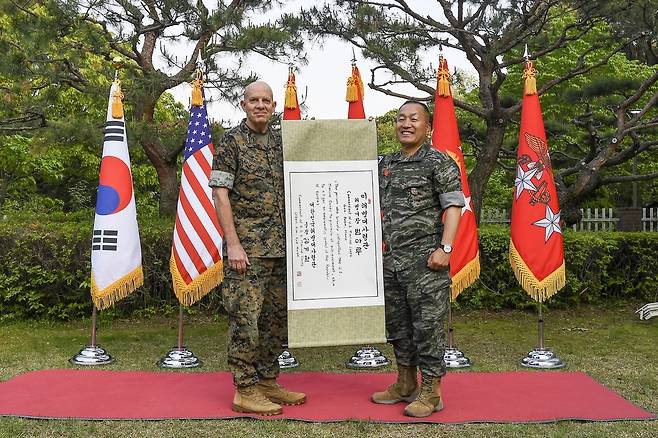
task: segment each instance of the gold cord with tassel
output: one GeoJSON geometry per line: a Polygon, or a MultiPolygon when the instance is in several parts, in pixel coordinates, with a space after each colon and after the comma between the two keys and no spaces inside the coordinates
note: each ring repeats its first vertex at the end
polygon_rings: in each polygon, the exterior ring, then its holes
{"type": "Polygon", "coordinates": [[[196,78],[192,82],[192,89],[191,102],[192,106],[199,107],[203,107],[203,100],[202,89],[203,83],[201,71],[197,71],[196,78]]]}
{"type": "Polygon", "coordinates": [[[287,80],[285,95],[284,105],[286,109],[294,109],[297,107],[296,94],[296,90],[295,77],[293,73],[289,73],[288,82],[287,80]]]}
{"type": "Polygon", "coordinates": [[[115,86],[114,90],[112,94],[112,117],[115,119],[123,119],[124,115],[122,100],[123,96],[119,79],[114,79],[115,86]]]}
{"type": "Polygon", "coordinates": [[[448,97],[451,95],[450,82],[450,75],[445,61],[441,60],[439,67],[438,74],[438,88],[437,92],[440,97],[448,97]]]}
{"type": "Polygon", "coordinates": [[[526,66],[524,70],[523,77],[525,79],[524,84],[524,95],[530,95],[537,94],[536,79],[536,69],[535,69],[532,61],[528,60],[526,63],[526,66]]]}
{"type": "Polygon", "coordinates": [[[356,102],[358,99],[358,94],[356,81],[354,77],[350,75],[347,82],[346,101],[352,103],[352,102],[356,102]]]}

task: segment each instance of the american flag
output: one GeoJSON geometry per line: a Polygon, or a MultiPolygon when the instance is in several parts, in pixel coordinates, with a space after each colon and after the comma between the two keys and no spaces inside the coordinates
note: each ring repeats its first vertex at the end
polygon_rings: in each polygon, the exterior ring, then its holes
{"type": "Polygon", "coordinates": [[[222,246],[223,234],[214,209],[211,189],[208,185],[214,151],[205,102],[200,106],[192,106],[185,147],[180,190],[172,246],[172,254],[170,265],[176,295],[183,305],[191,305],[205,295],[222,281],[222,246]]]}

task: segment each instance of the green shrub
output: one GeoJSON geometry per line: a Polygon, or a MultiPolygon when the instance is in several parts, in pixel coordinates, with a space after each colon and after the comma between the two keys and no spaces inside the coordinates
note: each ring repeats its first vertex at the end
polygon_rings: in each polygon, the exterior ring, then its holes
{"type": "MultiPolygon", "coordinates": [[[[91,301],[89,293],[91,264],[90,259],[90,247],[93,217],[88,211],[85,215],[54,215],[36,218],[20,217],[0,220],[0,320],[33,318],[68,319],[91,315],[91,301]]],[[[169,264],[173,226],[173,220],[139,219],[145,285],[104,313],[120,316],[131,314],[147,314],[155,309],[169,311],[178,307],[178,303],[172,291],[169,264]]],[[[202,299],[201,306],[218,308],[219,300],[215,295],[202,299]]]]}
{"type": "MultiPolygon", "coordinates": [[[[564,236],[565,248],[566,286],[545,303],[550,307],[565,307],[588,303],[602,304],[630,298],[652,301],[658,300],[658,271],[654,268],[658,255],[658,233],[586,232],[573,232],[567,229],[564,236]]],[[[481,272],[480,279],[457,298],[457,305],[464,307],[493,309],[534,307],[535,303],[520,287],[511,269],[508,258],[509,244],[509,227],[486,226],[479,229],[481,272]]]]}
{"type": "MultiPolygon", "coordinates": [[[[73,215],[54,214],[40,217],[26,216],[0,220],[0,320],[36,318],[57,319],[77,318],[91,314],[91,301],[89,295],[90,271],[90,244],[93,216],[91,211],[82,211],[73,215]]],[[[658,233],[594,233],[566,231],[564,238],[567,275],[567,286],[548,301],[546,306],[565,307],[588,303],[606,303],[630,298],[656,302],[658,293],[658,270],[654,268],[658,255],[658,233]]],[[[169,265],[173,224],[171,220],[139,218],[145,285],[104,313],[115,316],[152,314],[157,311],[171,313],[176,311],[178,303],[172,292],[169,265]]],[[[495,309],[534,307],[535,303],[519,286],[511,270],[508,259],[509,228],[489,226],[480,228],[481,278],[458,297],[456,305],[460,307],[495,309]]],[[[222,310],[217,289],[193,307],[214,311],[222,310]]]]}

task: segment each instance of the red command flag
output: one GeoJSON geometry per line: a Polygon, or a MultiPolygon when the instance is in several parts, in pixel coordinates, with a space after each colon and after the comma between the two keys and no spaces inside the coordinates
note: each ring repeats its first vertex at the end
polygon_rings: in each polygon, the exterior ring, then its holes
{"type": "Polygon", "coordinates": [[[465,164],[461,147],[458,128],[450,86],[450,78],[447,61],[441,57],[439,64],[437,86],[435,96],[435,107],[433,125],[432,144],[434,148],[447,154],[454,159],[460,168],[462,188],[465,204],[461,213],[461,218],[454,243],[454,248],[450,260],[450,271],[452,279],[451,290],[451,296],[453,300],[466,288],[472,284],[480,275],[480,268],[477,226],[473,209],[465,164]]]}
{"type": "Polygon", "coordinates": [[[366,119],[363,103],[364,93],[364,85],[359,71],[354,62],[352,65],[352,71],[347,81],[346,101],[349,103],[348,114],[348,119],[366,119]]]}
{"type": "Polygon", "coordinates": [[[213,203],[211,190],[208,185],[214,151],[206,107],[203,97],[201,72],[197,72],[197,77],[193,83],[192,102],[188,131],[184,152],[182,172],[170,261],[170,271],[172,275],[174,292],[181,303],[188,306],[196,302],[222,282],[223,276],[222,244],[223,232],[218,222],[213,203]]]}
{"type": "Polygon", "coordinates": [[[558,201],[539,100],[536,89],[535,71],[532,61],[527,61],[523,77],[525,78],[514,193],[513,198],[511,222],[510,263],[517,279],[526,292],[535,300],[542,302],[559,291],[565,284],[565,271],[563,241],[558,201]]]}
{"type": "Polygon", "coordinates": [[[301,114],[297,96],[296,81],[294,73],[291,66],[289,70],[289,74],[286,86],[284,103],[284,107],[283,120],[301,120],[301,114]]]}

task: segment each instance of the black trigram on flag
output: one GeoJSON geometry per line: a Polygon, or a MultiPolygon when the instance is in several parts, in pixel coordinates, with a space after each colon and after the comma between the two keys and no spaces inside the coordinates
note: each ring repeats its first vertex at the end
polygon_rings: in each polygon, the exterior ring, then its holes
{"type": "Polygon", "coordinates": [[[117,249],[118,234],[118,230],[93,230],[92,251],[99,250],[116,251],[117,249]]]}
{"type": "Polygon", "coordinates": [[[125,137],[124,128],[124,121],[107,121],[105,126],[104,133],[104,141],[116,141],[123,142],[125,137]]]}

